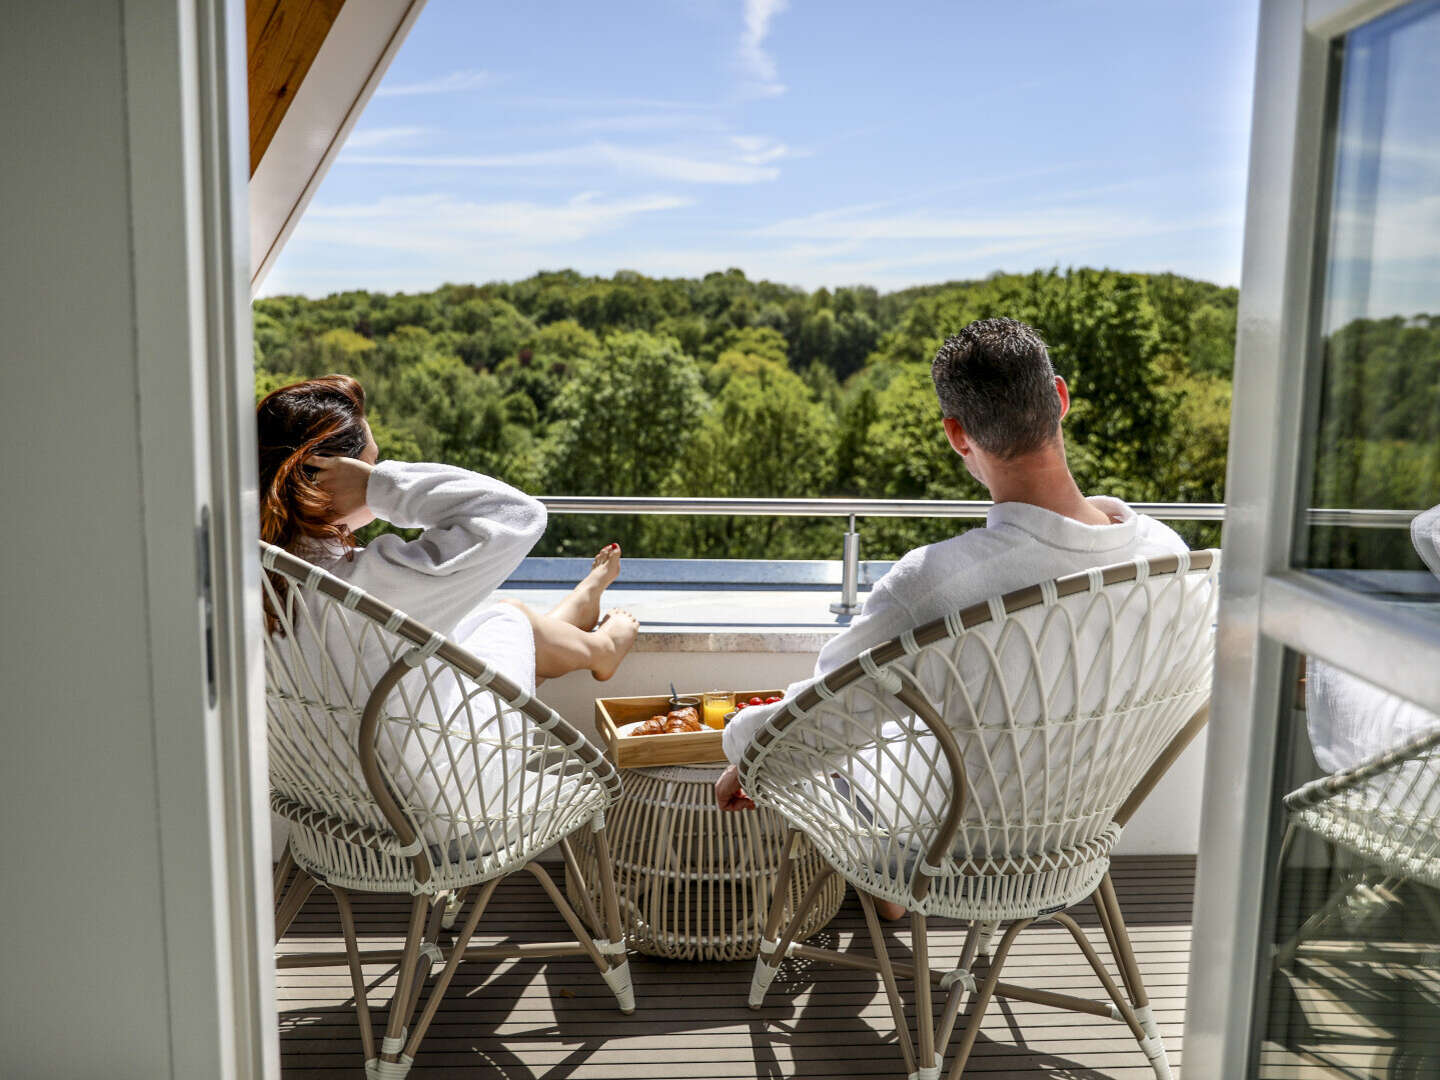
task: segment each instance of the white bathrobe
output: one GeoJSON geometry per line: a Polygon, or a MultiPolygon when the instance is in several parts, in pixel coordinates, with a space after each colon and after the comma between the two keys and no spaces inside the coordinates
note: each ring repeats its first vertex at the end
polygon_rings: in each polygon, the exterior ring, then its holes
{"type": "Polygon", "coordinates": [[[367,547],[356,549],[348,559],[341,555],[312,558],[319,566],[443,634],[490,663],[529,692],[534,692],[535,664],[533,636],[527,618],[510,606],[490,603],[490,596],[516,569],[544,533],[547,518],[543,503],[498,480],[448,465],[382,462],[372,470],[367,487],[367,505],[381,519],[402,528],[423,528],[421,536],[409,542],[394,534],[382,535],[367,547]]]}
{"type": "MultiPolygon", "coordinates": [[[[535,690],[535,654],[533,634],[528,618],[511,606],[491,602],[492,593],[511,575],[544,533],[547,511],[535,498],[492,478],[447,465],[382,462],[370,472],[366,503],[379,518],[401,527],[425,530],[413,541],[389,533],[350,553],[321,550],[300,553],[312,562],[446,636],[491,665],[530,694],[535,690]]],[[[434,731],[459,704],[465,691],[454,678],[442,677],[434,693],[421,703],[428,732],[395,746],[382,735],[381,746],[403,795],[424,806],[439,795],[458,808],[476,778],[468,756],[452,767],[434,731]]],[[[323,647],[340,678],[360,701],[390,662],[379,642],[369,636],[358,665],[345,631],[333,621],[327,623],[323,647]]],[[[275,817],[271,847],[276,858],[283,849],[286,822],[275,817]]],[[[300,644],[315,665],[326,663],[312,653],[320,644],[303,635],[300,644]]],[[[497,759],[489,768],[503,771],[497,759]]]]}
{"type": "Polygon", "coordinates": [[[812,678],[791,685],[779,705],[745,709],[724,730],[724,750],[730,762],[738,762],[758,729],[815,679],[835,670],[868,649],[899,636],[902,632],[989,598],[1071,573],[1133,559],[1183,552],[1188,547],[1173,530],[1149,516],[1138,515],[1119,499],[1097,496],[1088,500],[1113,520],[1109,525],[1089,525],[1031,504],[1012,502],[996,504],[988,512],[985,527],[907,553],[875,584],[858,618],[843,632],[829,641],[819,655],[812,678]]]}
{"type": "MultiPolygon", "coordinates": [[[[1434,729],[1440,720],[1434,713],[1331,665],[1312,659],[1307,664],[1306,692],[1307,724],[1316,761],[1326,773],[1348,770],[1434,729]]],[[[1413,547],[1432,573],[1440,578],[1440,505],[1419,514],[1410,525],[1413,547]]],[[[1401,767],[1412,774],[1421,767],[1417,762],[1401,767]]]]}

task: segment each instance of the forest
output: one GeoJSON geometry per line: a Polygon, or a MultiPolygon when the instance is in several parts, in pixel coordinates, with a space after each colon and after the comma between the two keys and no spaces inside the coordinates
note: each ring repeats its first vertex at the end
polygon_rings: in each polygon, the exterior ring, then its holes
{"type": "MultiPolygon", "coordinates": [[[[276,295],[253,304],[257,395],[301,378],[332,372],[351,373],[364,384],[382,457],[447,462],[488,473],[535,494],[972,499],[987,497],[943,440],[928,364],[942,339],[976,318],[1007,314],[1039,328],[1075,402],[1064,426],[1071,465],[1083,490],[1139,501],[1221,502],[1223,495],[1237,303],[1237,290],[1175,275],[1052,269],[880,293],[866,286],[809,292],[724,271],[696,279],[658,279],[623,271],[607,279],[553,271],[512,283],[446,286],[419,295],[351,291],[317,299],[276,295]]],[[[837,558],[844,524],[838,519],[554,515],[538,554],[587,555],[612,538],[634,557],[837,558]]],[[[966,527],[955,520],[872,518],[862,524],[862,558],[888,559],[966,527]]],[[[1194,543],[1219,543],[1214,526],[1181,527],[1194,543]]]]}

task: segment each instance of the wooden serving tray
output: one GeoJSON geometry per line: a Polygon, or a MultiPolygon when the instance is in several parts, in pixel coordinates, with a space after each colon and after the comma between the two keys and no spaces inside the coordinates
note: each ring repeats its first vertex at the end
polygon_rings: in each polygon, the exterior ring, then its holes
{"type": "MultiPolygon", "coordinates": [[[[638,736],[621,736],[618,729],[630,723],[668,712],[670,698],[668,694],[595,699],[595,721],[597,730],[606,743],[611,761],[618,767],[636,767],[720,763],[726,762],[721,730],[708,728],[699,732],[638,736]]],[[[741,701],[756,696],[764,698],[783,694],[783,690],[746,690],[735,692],[741,701]]],[[[679,696],[699,698],[699,693],[686,692],[679,696]]]]}

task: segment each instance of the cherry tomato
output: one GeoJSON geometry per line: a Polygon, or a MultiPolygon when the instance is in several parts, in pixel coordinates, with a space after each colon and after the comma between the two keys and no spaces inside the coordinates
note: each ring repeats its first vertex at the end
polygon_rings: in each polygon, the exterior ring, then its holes
{"type": "Polygon", "coordinates": [[[736,707],[737,712],[744,709],[748,707],[749,703],[747,702],[740,702],[736,707]]]}
{"type": "Polygon", "coordinates": [[[765,699],[765,704],[772,704],[777,703],[781,701],[781,696],[772,696],[765,699]]]}
{"type": "Polygon", "coordinates": [[[746,703],[751,706],[761,705],[765,704],[764,700],[758,696],[754,696],[746,703]]]}

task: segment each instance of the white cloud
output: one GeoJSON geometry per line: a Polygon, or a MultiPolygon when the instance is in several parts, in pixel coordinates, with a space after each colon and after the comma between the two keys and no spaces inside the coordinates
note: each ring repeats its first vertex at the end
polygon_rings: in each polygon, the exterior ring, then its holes
{"type": "Polygon", "coordinates": [[[718,110],[723,106],[714,102],[689,101],[657,98],[555,97],[535,96],[507,97],[498,103],[507,107],[547,109],[569,113],[588,110],[593,111],[647,110],[702,112],[718,110]]]}
{"type": "MultiPolygon", "coordinates": [[[[653,195],[607,200],[593,193],[580,194],[562,204],[550,205],[519,201],[477,203],[446,193],[387,198],[367,203],[311,206],[297,231],[297,239],[307,244],[336,245],[436,256],[480,256],[497,241],[541,248],[559,244],[572,244],[625,225],[636,216],[689,206],[692,201],[679,196],[653,195]]],[[[463,262],[455,264],[456,281],[467,276],[463,262]]]]}
{"type": "Polygon", "coordinates": [[[1335,233],[1331,241],[1333,257],[1359,257],[1380,264],[1409,260],[1433,259],[1440,255],[1440,195],[1426,194],[1404,198],[1415,193],[1386,191],[1377,202],[1374,210],[1369,212],[1346,208],[1338,212],[1335,233]]]}
{"type": "Polygon", "coordinates": [[[751,231],[757,237],[865,243],[926,242],[968,242],[967,252],[989,254],[1012,250],[1026,250],[1041,245],[1064,251],[1081,243],[1099,244],[1116,240],[1201,229],[1239,226],[1235,214],[1218,214],[1199,219],[1154,220],[1143,215],[1089,208],[1076,211],[1017,211],[1000,215],[960,215],[944,211],[918,211],[910,213],[866,216],[849,210],[825,212],[784,220],[751,231]]]}
{"type": "Polygon", "coordinates": [[[352,131],[346,140],[345,147],[351,149],[369,149],[392,143],[409,141],[429,133],[427,129],[420,127],[388,127],[384,128],[374,128],[352,131]]]}
{"type": "Polygon", "coordinates": [[[764,165],[788,156],[794,156],[792,151],[782,143],[765,136],[730,136],[730,142],[736,149],[739,160],[747,164],[757,166],[764,165]]]}
{"type": "Polygon", "coordinates": [[[625,133],[670,130],[692,131],[716,126],[715,118],[698,116],[682,112],[662,112],[613,115],[575,118],[569,126],[575,130],[620,132],[625,133]]]}
{"type": "Polygon", "coordinates": [[[824,212],[785,220],[754,230],[754,235],[775,238],[864,241],[955,240],[982,240],[1031,238],[1061,235],[1106,235],[1126,226],[1123,221],[1098,218],[1093,214],[1059,215],[1052,213],[1022,214],[1004,217],[966,216],[921,211],[912,213],[871,216],[824,212]]]}
{"type": "Polygon", "coordinates": [[[402,96],[453,93],[479,89],[491,85],[495,82],[495,76],[487,72],[476,70],[462,70],[429,80],[413,83],[389,86],[382,84],[376,91],[376,96],[402,96]]]}
{"type": "Polygon", "coordinates": [[[744,91],[751,96],[765,97],[783,94],[786,88],[779,80],[776,62],[764,46],[773,18],[785,10],[789,0],[744,0],[742,31],[738,46],[737,61],[745,79],[744,91]]]}
{"type": "Polygon", "coordinates": [[[343,154],[338,161],[345,164],[391,166],[414,168],[537,169],[606,169],[665,180],[701,184],[751,184],[776,180],[780,171],[771,163],[789,152],[783,145],[769,140],[742,143],[737,139],[730,144],[736,155],[717,153],[718,147],[683,149],[628,147],[605,142],[596,142],[568,148],[495,155],[451,155],[343,154]]]}

